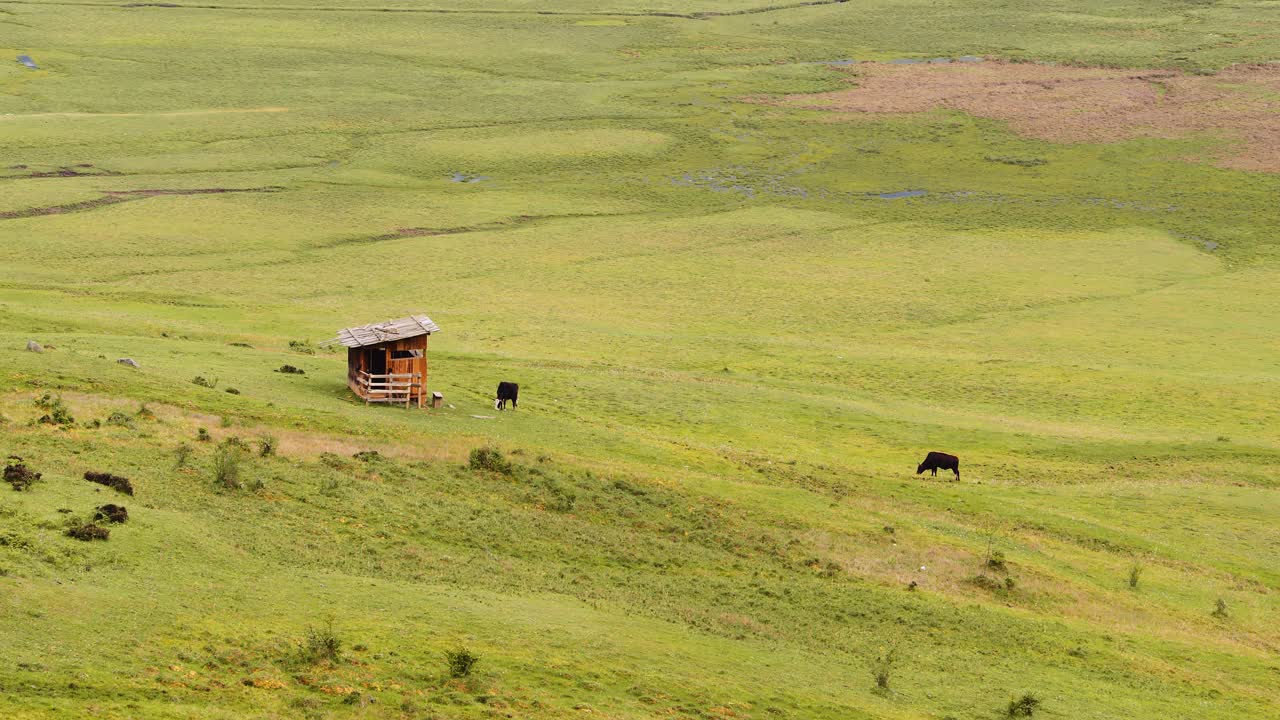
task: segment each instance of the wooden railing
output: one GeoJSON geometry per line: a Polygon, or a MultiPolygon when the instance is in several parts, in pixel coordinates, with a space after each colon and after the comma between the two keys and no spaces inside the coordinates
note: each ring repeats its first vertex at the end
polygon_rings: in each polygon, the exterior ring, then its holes
{"type": "Polygon", "coordinates": [[[349,375],[349,387],[368,403],[380,402],[393,403],[402,403],[407,407],[416,399],[420,408],[422,406],[423,392],[423,375],[419,373],[379,374],[372,374],[362,371],[351,371],[349,375]]]}

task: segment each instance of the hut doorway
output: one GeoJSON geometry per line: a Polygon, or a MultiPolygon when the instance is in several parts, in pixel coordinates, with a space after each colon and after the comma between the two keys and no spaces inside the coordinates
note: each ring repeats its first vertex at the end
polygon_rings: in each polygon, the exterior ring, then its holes
{"type": "Polygon", "coordinates": [[[387,354],[385,349],[380,347],[371,348],[366,351],[366,366],[370,374],[377,375],[382,375],[387,373],[387,354]]]}

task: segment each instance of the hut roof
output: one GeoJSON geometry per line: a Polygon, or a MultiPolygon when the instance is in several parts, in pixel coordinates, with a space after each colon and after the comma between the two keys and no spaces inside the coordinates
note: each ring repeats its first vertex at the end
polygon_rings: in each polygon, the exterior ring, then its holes
{"type": "Polygon", "coordinates": [[[336,342],[349,348],[369,346],[438,332],[440,328],[426,315],[415,315],[404,318],[339,330],[336,339],[329,342],[336,342]]]}

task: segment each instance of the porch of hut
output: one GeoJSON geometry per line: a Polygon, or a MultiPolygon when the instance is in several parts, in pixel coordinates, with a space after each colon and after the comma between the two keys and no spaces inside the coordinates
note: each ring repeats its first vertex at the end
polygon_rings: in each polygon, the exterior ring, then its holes
{"type": "Polygon", "coordinates": [[[426,400],[428,365],[426,356],[429,336],[440,328],[425,315],[416,315],[395,320],[339,330],[334,341],[348,348],[348,387],[367,403],[390,403],[403,404],[406,408],[415,403],[420,409],[426,400]]]}

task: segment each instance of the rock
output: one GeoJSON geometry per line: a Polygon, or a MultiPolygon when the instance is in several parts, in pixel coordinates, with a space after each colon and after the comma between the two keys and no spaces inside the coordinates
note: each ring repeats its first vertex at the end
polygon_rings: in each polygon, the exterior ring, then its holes
{"type": "Polygon", "coordinates": [[[41,344],[33,340],[27,342],[26,350],[31,352],[40,353],[44,351],[44,349],[41,344]]]}
{"type": "Polygon", "coordinates": [[[128,366],[134,368],[140,368],[140,364],[131,358],[121,358],[116,361],[120,364],[128,366]]]}

